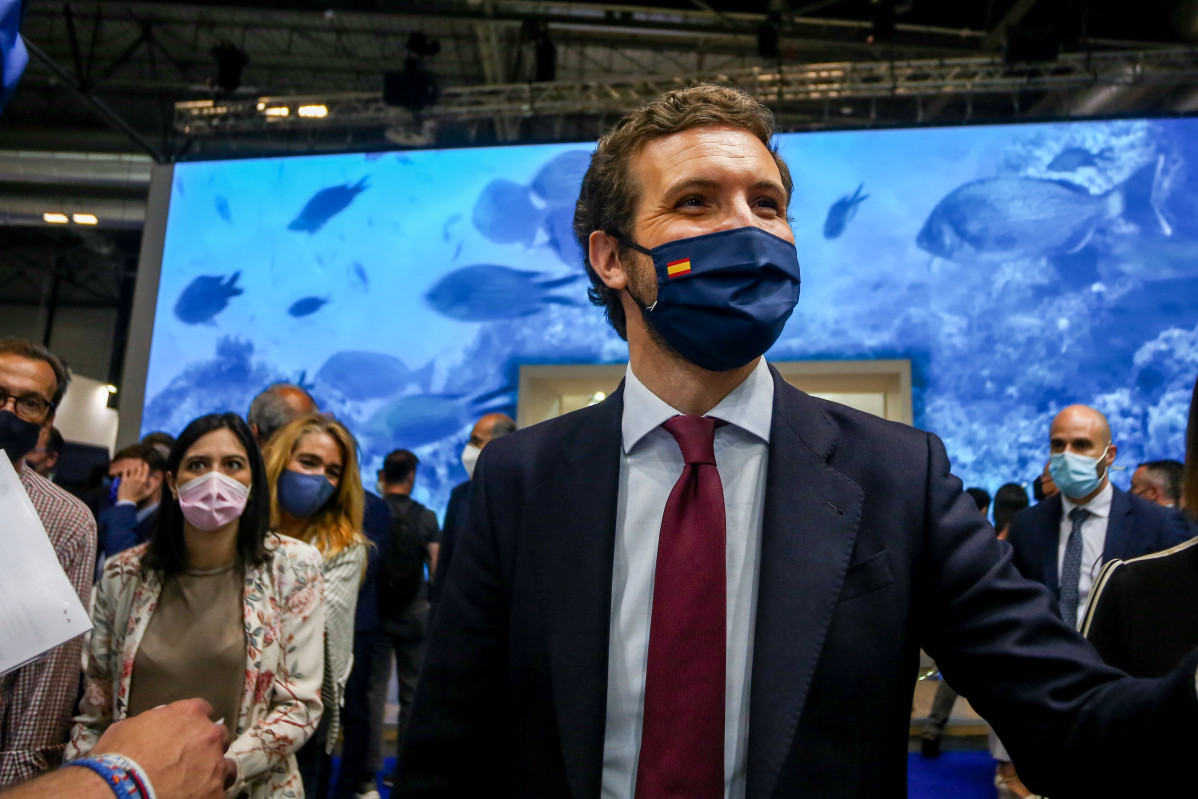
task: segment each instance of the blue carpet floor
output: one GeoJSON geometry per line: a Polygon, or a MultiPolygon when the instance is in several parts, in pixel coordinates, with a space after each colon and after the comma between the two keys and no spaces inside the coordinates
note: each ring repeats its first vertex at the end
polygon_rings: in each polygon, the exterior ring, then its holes
{"type": "MultiPolygon", "coordinates": [[[[946,751],[936,760],[928,760],[915,753],[909,754],[908,775],[908,799],[994,799],[996,792],[993,784],[994,762],[988,751],[946,751]]],[[[383,774],[389,773],[394,766],[394,759],[387,759],[383,774]]],[[[385,799],[390,795],[386,787],[380,786],[380,794],[385,799]]]]}

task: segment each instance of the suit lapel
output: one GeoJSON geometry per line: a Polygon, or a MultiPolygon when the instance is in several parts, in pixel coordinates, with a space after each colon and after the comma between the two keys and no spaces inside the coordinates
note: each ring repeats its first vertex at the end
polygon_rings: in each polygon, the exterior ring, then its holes
{"type": "Polygon", "coordinates": [[[1130,523],[1131,503],[1126,493],[1112,486],[1113,491],[1103,552],[1103,562],[1126,557],[1130,554],[1128,550],[1128,541],[1130,533],[1130,523]]]}
{"type": "Polygon", "coordinates": [[[557,724],[568,781],[574,797],[600,795],[607,695],[607,672],[612,576],[619,477],[622,404],[622,386],[605,403],[582,414],[573,434],[563,436],[552,476],[532,490],[539,505],[529,513],[528,529],[534,534],[533,548],[544,611],[557,724]]]}
{"type": "Polygon", "coordinates": [[[855,542],[863,504],[862,488],[825,463],[836,445],[837,428],[813,399],[786,385],[775,371],[774,411],[771,429],[752,673],[746,791],[751,799],[770,797],[792,743],[855,542]]]}

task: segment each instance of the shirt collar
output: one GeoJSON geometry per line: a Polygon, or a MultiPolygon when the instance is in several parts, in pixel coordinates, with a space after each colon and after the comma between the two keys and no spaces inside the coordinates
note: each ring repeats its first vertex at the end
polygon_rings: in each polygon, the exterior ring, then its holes
{"type": "MultiPolygon", "coordinates": [[[[749,375],[706,415],[716,418],[735,426],[768,443],[773,409],[773,380],[765,361],[762,357],[749,375]]],[[[652,392],[637,378],[630,365],[626,369],[622,426],[622,441],[625,454],[629,454],[644,436],[674,416],[682,414],[652,392]]]]}
{"type": "Polygon", "coordinates": [[[139,523],[143,521],[158,509],[159,502],[154,502],[141,509],[137,510],[136,517],[139,523]]]}
{"type": "Polygon", "coordinates": [[[1106,484],[1094,498],[1084,505],[1080,505],[1062,493],[1063,509],[1063,517],[1067,518],[1069,513],[1076,507],[1084,507],[1091,515],[1105,518],[1109,517],[1113,494],[1113,488],[1108,479],[1106,484]]]}

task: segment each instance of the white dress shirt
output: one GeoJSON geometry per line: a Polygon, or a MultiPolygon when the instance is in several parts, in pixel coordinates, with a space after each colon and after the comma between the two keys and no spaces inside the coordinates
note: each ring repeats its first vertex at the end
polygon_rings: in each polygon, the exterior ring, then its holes
{"type": "Polygon", "coordinates": [[[1103,565],[1102,561],[1113,493],[1112,485],[1108,481],[1101,491],[1085,505],[1080,505],[1062,493],[1063,508],[1059,531],[1057,561],[1059,585],[1067,541],[1072,529],[1072,521],[1068,515],[1074,508],[1082,507],[1091,513],[1082,523],[1083,548],[1078,593],[1077,625],[1083,623],[1092,585],[1103,565]]]}
{"type": "MultiPolygon", "coordinates": [[[[603,799],[629,799],[634,796],[641,736],[653,588],[659,537],[666,502],[685,465],[678,444],[660,424],[680,413],[647,389],[628,367],[625,378],[620,471],[612,588],[607,701],[602,780],[603,799]]],[[[714,451],[724,495],[726,521],[727,629],[724,762],[725,797],[739,799],[744,796],[752,651],[759,568],[759,555],[773,399],[773,380],[763,358],[745,380],[706,415],[729,423],[715,430],[714,451]]]]}

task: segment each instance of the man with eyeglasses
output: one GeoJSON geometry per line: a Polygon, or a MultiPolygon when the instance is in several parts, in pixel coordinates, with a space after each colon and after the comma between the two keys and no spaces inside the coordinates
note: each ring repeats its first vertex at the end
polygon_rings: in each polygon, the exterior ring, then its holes
{"type": "MultiPolygon", "coordinates": [[[[45,347],[19,338],[0,339],[0,448],[13,465],[43,525],[62,566],[85,607],[89,606],[97,542],[95,520],[82,502],[36,473],[25,461],[25,456],[37,446],[39,432],[53,422],[55,411],[67,388],[70,378],[64,363],[45,347]]],[[[79,685],[82,640],[77,638],[54,649],[32,662],[0,678],[0,790],[57,767],[61,758],[79,685]]]]}

